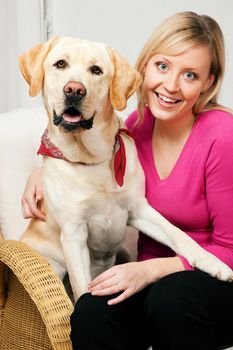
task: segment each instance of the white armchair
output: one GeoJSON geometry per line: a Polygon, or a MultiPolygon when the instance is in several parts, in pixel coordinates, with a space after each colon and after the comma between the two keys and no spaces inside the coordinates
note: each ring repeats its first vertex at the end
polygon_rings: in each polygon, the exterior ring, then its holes
{"type": "Polygon", "coordinates": [[[42,165],[42,158],[36,155],[37,149],[40,143],[40,138],[42,133],[46,126],[47,120],[46,113],[43,107],[28,109],[20,109],[7,113],[0,114],[0,162],[1,166],[0,177],[0,221],[1,229],[5,239],[18,239],[28,223],[28,220],[24,220],[21,213],[21,198],[26,181],[32,170],[42,165]]]}

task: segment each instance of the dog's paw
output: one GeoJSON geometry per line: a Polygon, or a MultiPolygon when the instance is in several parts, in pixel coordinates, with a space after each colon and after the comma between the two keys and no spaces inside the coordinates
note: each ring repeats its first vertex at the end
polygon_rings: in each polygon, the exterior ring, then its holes
{"type": "Polygon", "coordinates": [[[191,264],[192,266],[209,274],[214,277],[218,278],[219,280],[232,282],[233,280],[233,270],[220,260],[216,257],[210,253],[206,252],[202,255],[200,255],[193,260],[191,264]]]}

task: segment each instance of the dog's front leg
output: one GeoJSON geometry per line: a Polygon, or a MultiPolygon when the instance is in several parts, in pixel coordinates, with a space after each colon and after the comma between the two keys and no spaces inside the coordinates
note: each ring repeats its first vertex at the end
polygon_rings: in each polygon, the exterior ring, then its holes
{"type": "Polygon", "coordinates": [[[204,271],[222,280],[233,280],[233,271],[228,266],[213,255],[205,250],[185,233],[173,225],[145,202],[141,202],[139,206],[130,213],[130,218],[128,224],[141,231],[153,239],[169,247],[178,254],[184,256],[192,266],[204,271]]]}
{"type": "Polygon", "coordinates": [[[88,284],[91,280],[90,269],[90,257],[89,250],[87,245],[88,229],[86,224],[80,223],[78,226],[73,224],[67,224],[62,227],[61,236],[61,242],[65,259],[65,261],[71,285],[75,300],[76,300],[83,294],[88,291],[88,284]]]}

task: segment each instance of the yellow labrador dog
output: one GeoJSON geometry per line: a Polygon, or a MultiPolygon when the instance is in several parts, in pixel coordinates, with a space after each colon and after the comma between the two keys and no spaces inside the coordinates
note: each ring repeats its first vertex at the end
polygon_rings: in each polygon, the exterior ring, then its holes
{"type": "Polygon", "coordinates": [[[20,57],[20,69],[30,88],[30,95],[35,96],[42,90],[45,105],[48,115],[48,126],[43,136],[39,152],[44,155],[44,203],[47,221],[32,220],[22,239],[44,255],[49,261],[61,278],[68,272],[75,299],[88,290],[87,286],[91,279],[114,264],[116,254],[124,241],[126,225],[130,225],[169,247],[177,253],[186,257],[191,265],[223,280],[233,279],[232,270],[214,256],[204,250],[183,232],[171,224],[157,212],[149,206],[144,196],[145,192],[144,177],[133,141],[124,128],[123,122],[117,117],[114,110],[122,110],[126,107],[127,99],[135,92],[140,82],[139,74],[131,67],[127,61],[106,45],[73,38],[63,37],[53,39],[28,51],[20,57]]]}

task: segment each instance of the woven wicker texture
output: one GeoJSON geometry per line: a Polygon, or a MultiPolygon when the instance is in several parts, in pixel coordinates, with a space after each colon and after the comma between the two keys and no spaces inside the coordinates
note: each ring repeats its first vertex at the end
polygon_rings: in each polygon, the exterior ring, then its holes
{"type": "Polygon", "coordinates": [[[1,339],[2,337],[1,338],[3,325],[4,315],[4,307],[2,306],[0,306],[0,350],[1,348],[1,339]]]}
{"type": "Polygon", "coordinates": [[[39,254],[22,242],[0,240],[0,260],[13,271],[10,279],[9,292],[4,310],[0,309],[2,319],[2,345],[5,341],[4,349],[0,344],[0,349],[5,350],[22,350],[45,350],[49,349],[64,350],[70,350],[72,348],[69,336],[70,332],[70,315],[73,309],[73,306],[65,291],[64,286],[45,259],[39,254]],[[19,338],[23,339],[23,348],[19,344],[19,338]]]}
{"type": "Polygon", "coordinates": [[[52,350],[51,342],[50,342],[45,325],[38,310],[27,292],[14,274],[10,272],[9,281],[9,294],[6,301],[3,324],[2,327],[2,335],[0,349],[3,350],[24,350],[28,349],[43,350],[52,350]]]}
{"type": "Polygon", "coordinates": [[[5,297],[6,299],[5,290],[5,265],[4,263],[0,261],[0,307],[4,306],[5,304],[5,297]]]}
{"type": "Polygon", "coordinates": [[[5,305],[6,296],[5,289],[5,264],[0,261],[0,349],[1,347],[1,337],[3,324],[5,305]]]}

